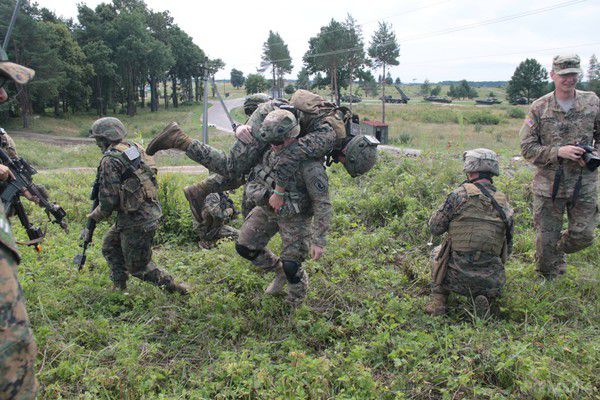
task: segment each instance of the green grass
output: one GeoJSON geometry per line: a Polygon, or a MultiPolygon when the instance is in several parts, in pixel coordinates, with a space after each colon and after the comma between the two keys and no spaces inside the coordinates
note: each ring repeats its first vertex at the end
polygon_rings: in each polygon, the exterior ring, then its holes
{"type": "MultiPolygon", "coordinates": [[[[177,174],[160,176],[161,198],[169,221],[160,230],[154,254],[157,264],[194,286],[189,300],[171,296],[132,278],[128,294],[111,291],[107,265],[101,255],[101,238],[109,224],[100,224],[84,271],[78,273],[70,261],[78,251],[78,233],[89,207],[87,199],[93,173],[66,173],[38,176],[53,196],[67,210],[72,228],[67,235],[51,224],[43,253],[38,256],[30,249],[21,249],[24,258],[19,271],[39,351],[37,367],[46,399],[303,399],[562,399],[599,397],[600,297],[598,292],[600,243],[569,257],[568,275],[551,283],[538,279],[533,272],[534,251],[529,170],[502,160],[503,177],[496,184],[509,195],[516,212],[516,252],[507,264],[507,286],[501,301],[501,316],[488,320],[473,319],[470,299],[451,297],[449,317],[431,319],[422,310],[428,294],[429,258],[427,219],[448,192],[463,179],[459,160],[441,151],[418,159],[393,160],[385,156],[367,176],[352,179],[336,164],[329,172],[335,213],[324,260],[305,263],[312,280],[307,303],[294,312],[278,298],[265,297],[262,292],[272,277],[261,273],[235,253],[234,243],[226,240],[212,250],[198,250],[193,241],[189,220],[190,213],[180,188],[201,178],[177,174]]],[[[14,221],[16,235],[23,240],[24,232],[14,221]]],[[[271,243],[276,252],[281,249],[278,237],[271,243]]],[[[36,208],[33,220],[43,219],[36,208]]],[[[239,189],[234,199],[239,204],[239,189]]]]}

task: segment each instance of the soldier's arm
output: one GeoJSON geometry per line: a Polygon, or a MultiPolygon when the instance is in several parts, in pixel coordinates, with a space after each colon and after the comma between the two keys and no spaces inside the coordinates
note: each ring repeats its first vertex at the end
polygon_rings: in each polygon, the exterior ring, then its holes
{"type": "Polygon", "coordinates": [[[558,154],[559,146],[551,145],[542,145],[540,135],[540,117],[531,109],[527,115],[520,131],[520,139],[521,153],[525,159],[537,166],[541,166],[558,161],[558,154]]]}
{"type": "Polygon", "coordinates": [[[446,232],[448,230],[450,222],[455,214],[461,203],[461,197],[456,190],[449,194],[445,201],[432,216],[429,221],[429,227],[432,235],[439,236],[446,232]]]}
{"type": "Polygon", "coordinates": [[[284,189],[288,186],[298,168],[301,162],[311,159],[319,159],[332,152],[335,144],[336,135],[333,129],[329,124],[324,122],[320,124],[317,129],[307,134],[298,140],[284,147],[280,152],[278,162],[275,167],[276,179],[277,186],[284,189]]]}
{"type": "Polygon", "coordinates": [[[314,162],[305,167],[303,174],[307,189],[312,202],[313,215],[312,230],[312,244],[324,248],[326,245],[326,236],[329,229],[332,215],[332,205],[329,196],[328,178],[324,168],[320,163],[314,162]]]}
{"type": "Polygon", "coordinates": [[[105,156],[101,161],[99,175],[99,190],[98,195],[99,205],[94,209],[90,215],[95,221],[100,221],[109,217],[112,213],[114,211],[118,209],[120,204],[120,193],[122,169],[123,167],[119,161],[112,157],[105,156]]]}

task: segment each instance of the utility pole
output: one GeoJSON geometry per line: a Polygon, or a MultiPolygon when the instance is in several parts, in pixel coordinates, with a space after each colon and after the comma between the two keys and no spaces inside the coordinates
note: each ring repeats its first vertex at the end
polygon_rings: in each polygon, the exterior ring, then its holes
{"type": "Polygon", "coordinates": [[[202,124],[203,144],[208,144],[208,94],[209,70],[205,67],[202,68],[204,90],[203,97],[203,107],[202,124]]]}

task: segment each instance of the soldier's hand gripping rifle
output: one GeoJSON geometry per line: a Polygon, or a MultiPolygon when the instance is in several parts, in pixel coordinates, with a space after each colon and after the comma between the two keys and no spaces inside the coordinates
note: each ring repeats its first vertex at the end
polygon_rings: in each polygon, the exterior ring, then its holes
{"type": "MultiPolygon", "coordinates": [[[[2,149],[0,149],[0,162],[9,168],[15,178],[4,184],[4,188],[0,196],[0,200],[8,207],[13,206],[20,220],[27,232],[31,241],[36,240],[38,244],[40,239],[44,237],[43,233],[40,234],[39,228],[34,228],[30,223],[23,207],[20,201],[20,196],[28,192],[35,197],[39,206],[43,208],[51,221],[61,226],[63,230],[67,231],[68,227],[65,220],[66,214],[63,208],[56,204],[50,202],[46,191],[41,189],[33,183],[32,176],[38,172],[27,161],[22,158],[17,158],[13,159],[2,149]]],[[[39,251],[39,246],[35,247],[39,251]]]]}
{"type": "MultiPolygon", "coordinates": [[[[86,260],[86,251],[89,245],[92,241],[93,236],[96,226],[96,221],[91,217],[89,217],[82,235],[83,242],[81,246],[82,248],[82,252],[74,257],[74,264],[78,266],[79,272],[85,264],[86,260]]],[[[99,204],[99,199],[98,195],[99,189],[99,178],[97,174],[92,189],[90,196],[90,200],[92,200],[92,205],[91,212],[93,212],[99,204]]]]}

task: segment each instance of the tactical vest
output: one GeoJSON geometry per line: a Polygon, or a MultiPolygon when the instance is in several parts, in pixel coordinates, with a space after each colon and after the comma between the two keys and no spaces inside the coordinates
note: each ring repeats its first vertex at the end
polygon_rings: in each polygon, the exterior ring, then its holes
{"type": "MultiPolygon", "coordinates": [[[[303,191],[299,191],[296,185],[294,185],[289,188],[286,188],[286,192],[284,194],[284,201],[285,207],[278,213],[281,215],[292,215],[307,212],[311,206],[308,197],[308,192],[303,191]]],[[[270,162],[268,164],[264,163],[259,165],[253,172],[249,180],[254,180],[273,190],[276,186],[275,173],[275,169],[270,162]]],[[[272,153],[269,157],[273,157],[272,153]]]]}
{"type": "Polygon", "coordinates": [[[126,168],[121,177],[120,204],[121,211],[128,213],[134,212],[140,209],[144,202],[158,202],[158,196],[157,183],[154,173],[148,164],[144,161],[137,145],[129,143],[120,143],[105,152],[105,157],[111,157],[119,161],[126,168]]]}
{"type": "MultiPolygon", "coordinates": [[[[448,233],[452,243],[452,251],[470,252],[480,251],[489,253],[500,256],[506,237],[505,232],[506,228],[504,223],[488,198],[473,184],[469,183],[464,183],[463,187],[467,192],[468,200],[462,207],[459,215],[454,218],[450,223],[448,233]]],[[[492,195],[500,206],[504,209],[508,207],[507,197],[502,193],[497,191],[492,195]]]]}

